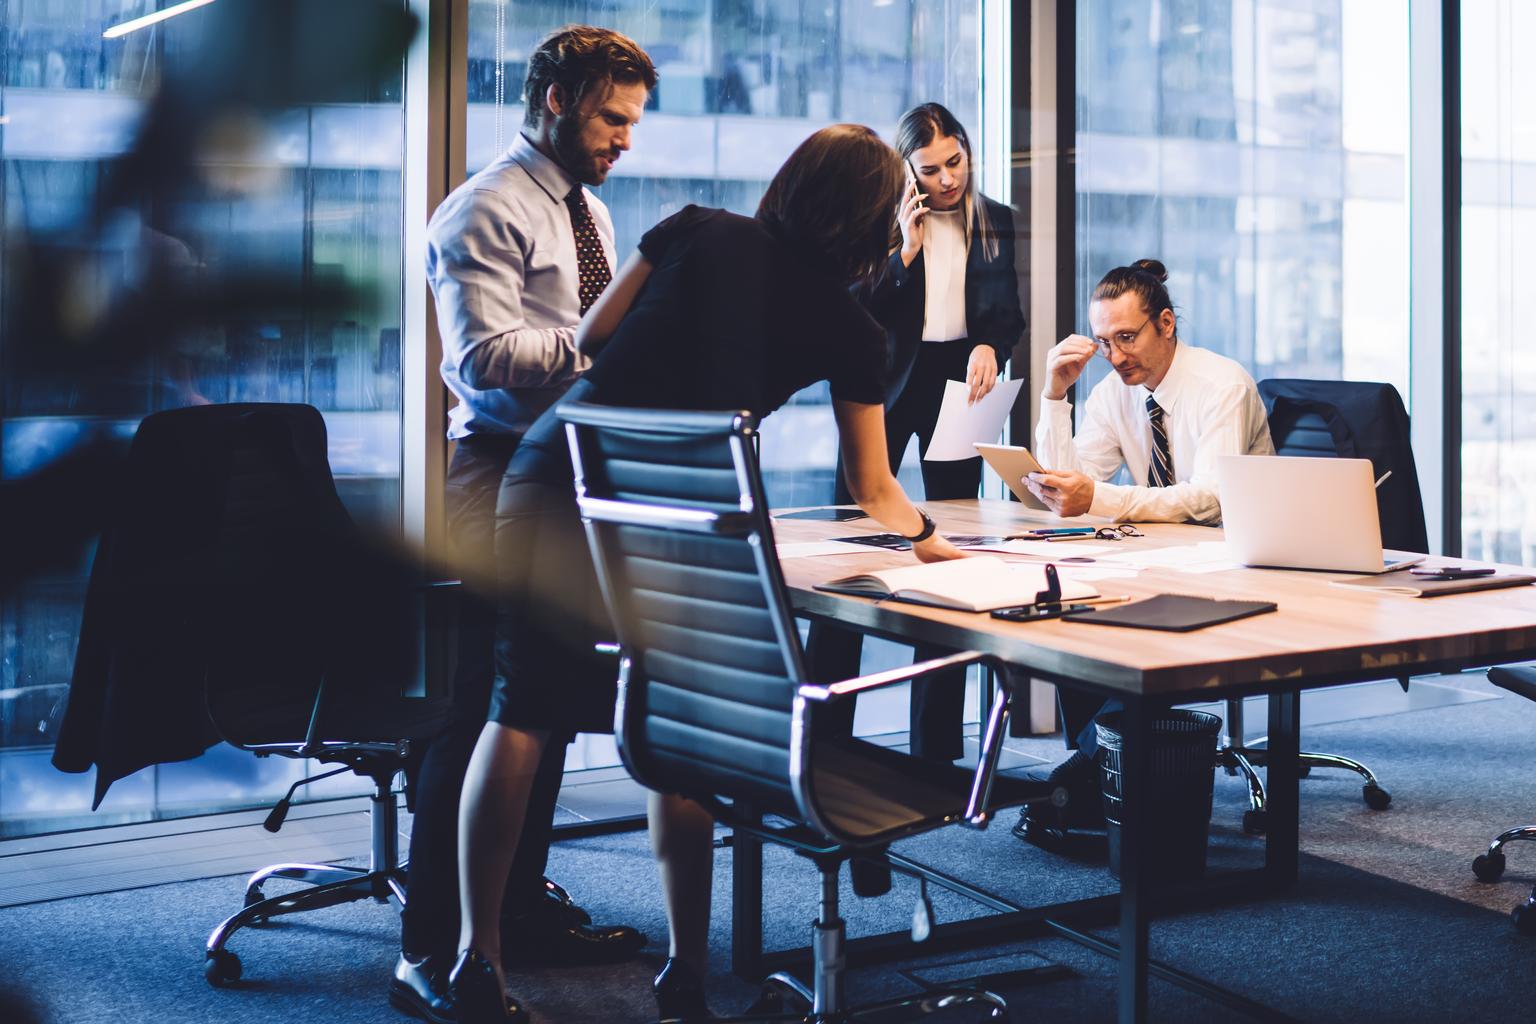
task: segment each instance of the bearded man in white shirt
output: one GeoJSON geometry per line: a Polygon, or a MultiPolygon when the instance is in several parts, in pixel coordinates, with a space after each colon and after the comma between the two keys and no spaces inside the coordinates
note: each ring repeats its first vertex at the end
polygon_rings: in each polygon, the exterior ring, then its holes
{"type": "MultiPolygon", "coordinates": [[[[1029,490],[1060,516],[1099,515],[1121,521],[1219,523],[1221,516],[1216,479],[1217,456],[1274,454],[1264,407],[1251,376],[1234,360],[1180,342],[1163,264],[1148,258],[1108,272],[1094,289],[1088,313],[1093,338],[1071,335],[1050,350],[1034,453],[1046,471],[1026,477],[1029,490]],[[1101,380],[1087,396],[1081,424],[1074,436],[1067,392],[1096,353],[1107,357],[1116,373],[1101,380]],[[1136,484],[1109,483],[1124,466],[1136,484]]],[[[1021,838],[1048,846],[1073,828],[1102,828],[1103,816],[1094,763],[1098,742],[1092,720],[1106,706],[1100,697],[1059,690],[1064,735],[1075,753],[1045,774],[1068,792],[1067,806],[1026,809],[1014,831],[1021,838]]]]}

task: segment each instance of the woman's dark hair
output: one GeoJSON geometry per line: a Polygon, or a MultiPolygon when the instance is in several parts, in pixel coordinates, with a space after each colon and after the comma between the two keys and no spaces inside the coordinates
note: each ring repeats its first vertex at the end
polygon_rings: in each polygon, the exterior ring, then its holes
{"type": "Polygon", "coordinates": [[[1128,292],[1134,292],[1140,299],[1144,309],[1153,319],[1160,318],[1164,310],[1173,310],[1173,304],[1166,287],[1168,271],[1160,261],[1153,259],[1135,260],[1131,265],[1114,268],[1105,274],[1094,289],[1090,301],[1113,300],[1128,292]]]}
{"type": "Polygon", "coordinates": [[[774,176],[759,205],[755,216],[774,234],[827,261],[842,280],[850,283],[870,278],[882,268],[888,256],[891,232],[903,184],[900,158],[873,130],[858,124],[837,124],[819,130],[800,144],[774,176]]]}
{"type": "Polygon", "coordinates": [[[984,256],[990,260],[997,256],[998,244],[988,219],[980,210],[980,196],[973,152],[965,129],[948,109],[936,102],[928,102],[908,110],[899,121],[896,132],[896,149],[903,160],[909,160],[914,152],[931,144],[937,136],[956,138],[965,155],[969,168],[967,187],[963,198],[965,243],[968,248],[974,235],[980,241],[984,256]]]}
{"type": "Polygon", "coordinates": [[[524,89],[525,125],[531,128],[539,127],[545,107],[545,97],[551,84],[559,87],[563,103],[574,112],[591,89],[610,85],[640,83],[648,90],[655,89],[657,75],[651,59],[637,43],[621,33],[591,26],[572,24],[555,30],[542,40],[529,57],[524,89]]]}

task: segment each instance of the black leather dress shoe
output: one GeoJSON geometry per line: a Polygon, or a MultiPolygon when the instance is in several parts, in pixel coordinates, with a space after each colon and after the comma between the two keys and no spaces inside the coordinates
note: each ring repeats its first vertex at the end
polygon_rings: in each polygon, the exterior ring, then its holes
{"type": "Polygon", "coordinates": [[[526,914],[502,917],[501,924],[503,963],[508,966],[579,966],[615,963],[632,958],[645,945],[646,937],[633,927],[593,925],[585,911],[571,903],[547,898],[539,901],[534,910],[526,914]]]}
{"type": "Polygon", "coordinates": [[[545,898],[561,906],[582,924],[592,924],[591,917],[584,909],[576,905],[568,893],[563,887],[546,877],[542,881],[545,898]]]}
{"type": "Polygon", "coordinates": [[[669,958],[653,982],[653,992],[657,1003],[659,1019],[663,1022],[682,1022],[688,1024],[698,1021],[714,1020],[714,1016],[707,1006],[702,981],[693,970],[677,958],[669,958]]]}
{"type": "Polygon", "coordinates": [[[448,992],[458,1024],[528,1024],[530,1017],[521,1005],[506,996],[499,978],[491,962],[474,949],[461,952],[449,975],[448,992]]]}
{"type": "Polygon", "coordinates": [[[437,1024],[454,1024],[457,1020],[448,996],[448,963],[440,957],[428,956],[417,960],[402,954],[397,963],[389,990],[389,1002],[406,1014],[437,1024]]]}
{"type": "Polygon", "coordinates": [[[1096,763],[1093,757],[1080,751],[1075,751],[1066,760],[1054,766],[1029,769],[1019,774],[1030,781],[1045,782],[1056,785],[1065,796],[1065,804],[1043,802],[1031,804],[1022,809],[1019,820],[1012,830],[1016,837],[1042,846],[1061,841],[1069,831],[1102,831],[1106,828],[1102,796],[1096,763]]]}

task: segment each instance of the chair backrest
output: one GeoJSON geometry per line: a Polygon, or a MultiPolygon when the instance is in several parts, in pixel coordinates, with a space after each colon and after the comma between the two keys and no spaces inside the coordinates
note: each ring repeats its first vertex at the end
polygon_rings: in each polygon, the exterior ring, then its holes
{"type": "Polygon", "coordinates": [[[1363,458],[1371,460],[1375,477],[1391,474],[1376,490],[1383,547],[1424,553],[1428,548],[1427,527],[1411,444],[1409,418],[1396,388],[1386,383],[1281,379],[1259,381],[1258,388],[1267,408],[1271,436],[1278,455],[1363,458]]]}
{"type": "Polygon", "coordinates": [[[97,802],[112,782],[151,764],[194,757],[223,737],[254,743],[278,734],[302,740],[323,675],[346,682],[398,670],[401,646],[411,644],[409,595],[397,602],[408,617],[396,620],[394,590],[381,585],[380,574],[394,572],[388,561],[363,549],[336,492],[327,460],[325,422],[310,405],[232,404],[187,407],[144,418],[133,439],[110,519],[92,566],[72,686],[54,763],[71,772],[97,766],[97,802]]]}
{"type": "Polygon", "coordinates": [[[784,588],[754,449],[755,424],[751,414],[624,409],[570,402],[560,407],[575,464],[577,496],[607,605],[625,656],[616,729],[621,753],[633,776],[649,787],[700,796],[720,794],[749,798],[767,807],[794,808],[790,761],[792,707],[797,685],[804,680],[803,652],[784,588]]]}

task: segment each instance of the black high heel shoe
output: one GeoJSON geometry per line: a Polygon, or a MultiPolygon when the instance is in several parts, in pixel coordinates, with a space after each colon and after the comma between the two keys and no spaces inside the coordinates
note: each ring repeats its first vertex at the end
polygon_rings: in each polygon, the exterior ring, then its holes
{"type": "Polygon", "coordinates": [[[448,990],[451,1003],[459,1024],[528,1024],[530,1018],[524,1007],[506,996],[496,970],[490,961],[476,950],[468,949],[460,953],[449,975],[448,990]]]}
{"type": "Polygon", "coordinates": [[[669,959],[653,981],[653,991],[657,1004],[659,1017],[663,1021],[681,1021],[687,1024],[715,1019],[707,1005],[702,981],[693,970],[680,960],[674,957],[669,959]]]}

